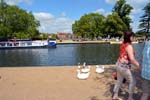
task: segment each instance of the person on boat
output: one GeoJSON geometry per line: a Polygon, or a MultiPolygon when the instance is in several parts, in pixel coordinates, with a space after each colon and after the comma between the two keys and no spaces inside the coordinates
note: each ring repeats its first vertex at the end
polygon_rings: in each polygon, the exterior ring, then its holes
{"type": "Polygon", "coordinates": [[[122,84],[123,79],[125,78],[129,83],[129,87],[128,94],[129,92],[128,100],[133,100],[133,92],[136,81],[135,83],[135,79],[132,74],[131,69],[131,64],[135,65],[136,66],[140,69],[140,65],[138,61],[135,58],[135,53],[133,48],[132,43],[134,39],[134,33],[130,31],[128,31],[124,33],[124,40],[120,47],[120,53],[117,63],[117,68],[116,66],[117,72],[117,80],[114,87],[113,91],[113,95],[112,99],[115,100],[122,100],[118,97],[118,93],[120,88],[122,84]]]}
{"type": "Polygon", "coordinates": [[[143,51],[142,67],[141,70],[142,84],[143,93],[141,99],[142,100],[150,100],[150,99],[147,98],[150,96],[150,41],[148,37],[147,38],[145,42],[145,45],[143,51]]]}
{"type": "Polygon", "coordinates": [[[16,37],[13,38],[15,39],[12,39],[13,46],[16,46],[17,42],[16,37]]]}

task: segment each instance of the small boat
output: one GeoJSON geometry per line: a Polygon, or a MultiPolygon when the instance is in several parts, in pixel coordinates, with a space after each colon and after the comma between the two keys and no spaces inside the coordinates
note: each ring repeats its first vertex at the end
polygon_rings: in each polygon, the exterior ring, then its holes
{"type": "Polygon", "coordinates": [[[41,48],[44,47],[42,48],[51,47],[56,47],[57,43],[56,44],[56,40],[37,40],[33,41],[29,40],[16,40],[14,41],[6,41],[0,42],[0,49],[7,49],[22,48],[41,48]]]}

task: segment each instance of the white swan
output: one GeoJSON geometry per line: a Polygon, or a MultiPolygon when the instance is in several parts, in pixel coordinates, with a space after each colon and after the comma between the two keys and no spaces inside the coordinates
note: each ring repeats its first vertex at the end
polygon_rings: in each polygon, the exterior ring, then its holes
{"type": "Polygon", "coordinates": [[[82,68],[81,71],[81,72],[85,73],[90,72],[90,70],[91,66],[86,66],[82,68]]]}
{"type": "Polygon", "coordinates": [[[81,73],[79,69],[77,71],[77,78],[79,79],[83,79],[81,80],[86,79],[89,77],[90,73],[91,72],[85,73],[81,73]]]}
{"type": "Polygon", "coordinates": [[[83,63],[83,68],[87,67],[86,66],[86,62],[83,63]]]}
{"type": "Polygon", "coordinates": [[[103,73],[104,71],[104,66],[100,67],[99,65],[96,65],[96,73],[103,73]]]}

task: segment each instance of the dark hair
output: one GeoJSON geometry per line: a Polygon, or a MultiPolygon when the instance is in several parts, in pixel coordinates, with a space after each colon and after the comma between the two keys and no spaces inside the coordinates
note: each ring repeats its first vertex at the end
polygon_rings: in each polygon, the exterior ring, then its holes
{"type": "Polygon", "coordinates": [[[131,43],[130,37],[135,35],[134,34],[132,31],[128,31],[124,33],[124,43],[131,43]]]}

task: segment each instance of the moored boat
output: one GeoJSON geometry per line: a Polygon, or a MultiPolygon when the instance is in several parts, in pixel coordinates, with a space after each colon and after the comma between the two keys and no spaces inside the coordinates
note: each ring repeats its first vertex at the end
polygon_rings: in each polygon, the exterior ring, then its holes
{"type": "Polygon", "coordinates": [[[40,40],[30,41],[32,40],[25,41],[21,40],[23,41],[18,40],[16,41],[6,41],[0,42],[0,49],[6,49],[21,48],[40,48],[44,47],[42,48],[51,47],[56,47],[57,43],[56,44],[56,40],[40,40]]]}

